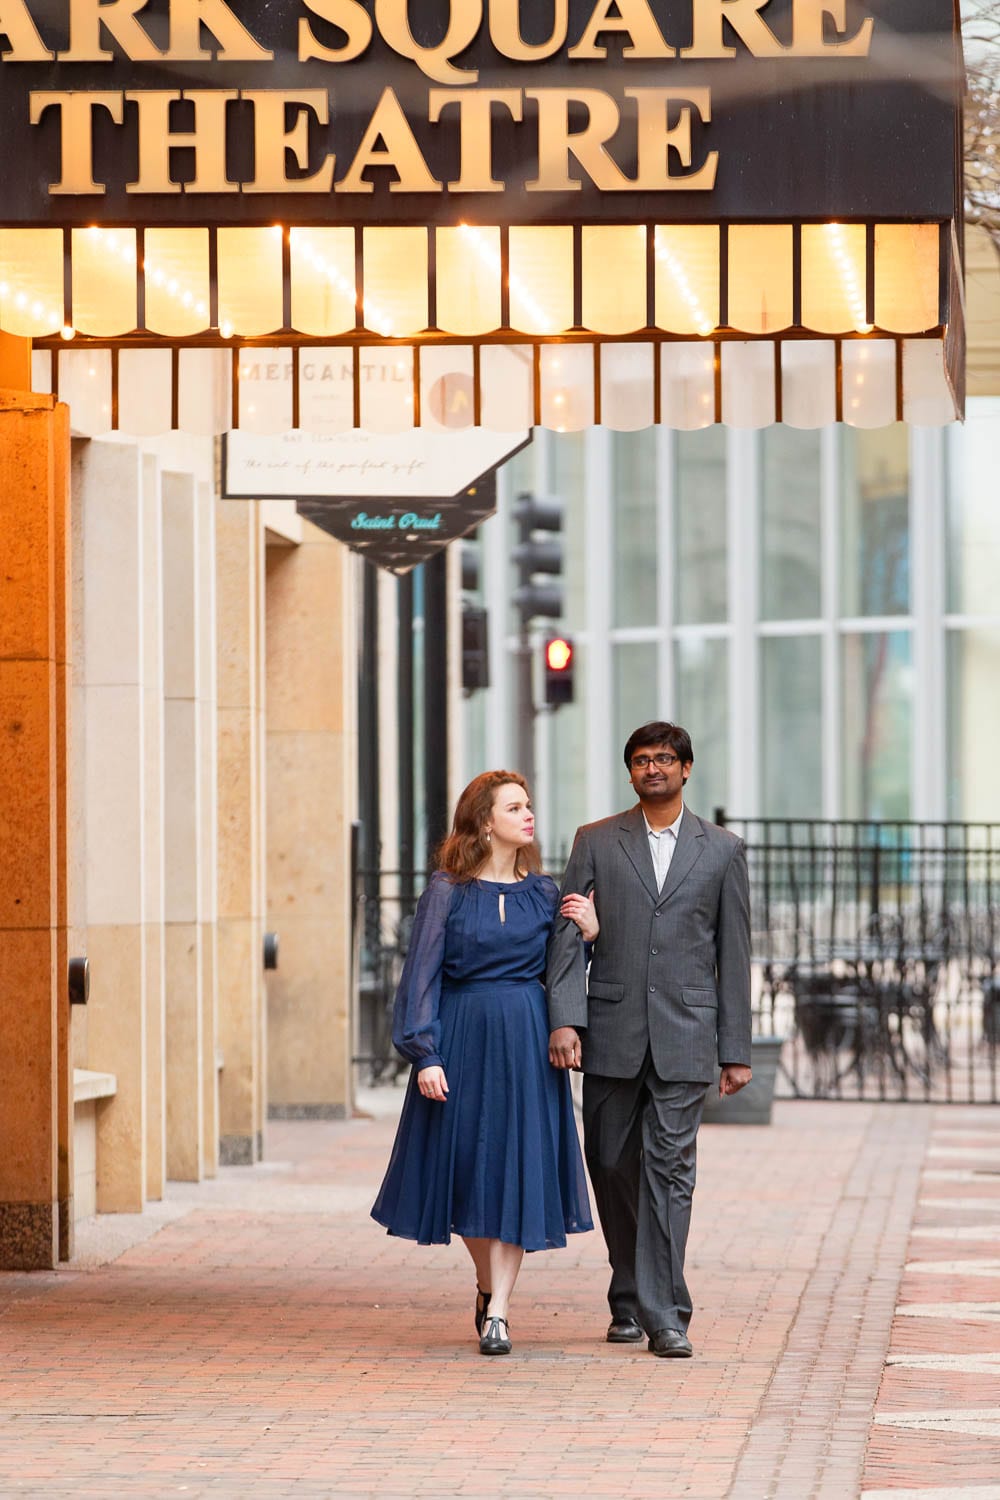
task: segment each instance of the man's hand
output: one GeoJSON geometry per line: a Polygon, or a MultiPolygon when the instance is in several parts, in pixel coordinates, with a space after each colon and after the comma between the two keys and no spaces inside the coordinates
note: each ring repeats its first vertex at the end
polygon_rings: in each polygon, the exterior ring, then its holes
{"type": "Polygon", "coordinates": [[[549,1060],[552,1066],[559,1069],[575,1069],[580,1067],[581,1059],[581,1044],[579,1035],[575,1029],[567,1026],[558,1028],[550,1034],[549,1045],[549,1060]]]}
{"type": "Polygon", "coordinates": [[[751,1081],[752,1073],[750,1066],[736,1065],[726,1065],[722,1067],[719,1086],[719,1096],[723,1097],[737,1093],[751,1081]]]}
{"type": "Polygon", "coordinates": [[[422,1069],[418,1073],[418,1087],[420,1092],[424,1097],[444,1103],[448,1092],[448,1086],[443,1068],[437,1065],[431,1065],[422,1069]]]}

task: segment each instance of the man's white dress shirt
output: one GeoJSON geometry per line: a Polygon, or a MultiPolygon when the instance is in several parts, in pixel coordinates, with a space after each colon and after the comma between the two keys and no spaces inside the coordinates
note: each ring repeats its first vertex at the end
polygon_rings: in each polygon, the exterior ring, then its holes
{"type": "Polygon", "coordinates": [[[658,891],[662,891],[676,845],[684,809],[682,809],[673,823],[663,830],[653,830],[643,812],[658,891]]]}

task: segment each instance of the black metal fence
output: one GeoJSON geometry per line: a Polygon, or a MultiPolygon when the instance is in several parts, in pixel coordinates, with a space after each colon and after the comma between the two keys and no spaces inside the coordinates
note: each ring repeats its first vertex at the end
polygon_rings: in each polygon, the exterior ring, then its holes
{"type": "MultiPolygon", "coordinates": [[[[754,1024],[756,1033],[783,1037],[777,1093],[798,1098],[1000,1103],[1000,824],[727,819],[725,823],[747,843],[751,883],[754,1024]]],[[[404,1067],[391,1045],[391,1006],[408,944],[415,902],[427,879],[421,871],[362,871],[358,876],[357,923],[361,1006],[357,1059],[371,1082],[390,1082],[404,1067]]]]}
{"type": "Polygon", "coordinates": [[[392,1046],[392,1012],[395,993],[407,951],[417,899],[427,880],[424,872],[383,870],[360,870],[357,877],[355,921],[359,983],[359,1021],[355,1062],[362,1067],[365,1080],[371,1084],[390,1083],[408,1067],[392,1046]]]}
{"type": "Polygon", "coordinates": [[[777,1092],[794,1097],[997,1103],[1000,1046],[1000,825],[945,823],[725,819],[746,840],[751,881],[755,1030],[784,1037],[777,1092]]]}

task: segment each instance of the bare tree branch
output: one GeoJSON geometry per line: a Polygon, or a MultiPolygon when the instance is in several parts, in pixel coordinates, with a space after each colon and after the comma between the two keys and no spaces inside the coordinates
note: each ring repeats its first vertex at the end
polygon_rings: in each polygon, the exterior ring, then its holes
{"type": "Polygon", "coordinates": [[[1000,0],[977,0],[977,3],[963,3],[963,40],[965,45],[967,84],[965,103],[964,180],[966,222],[986,228],[1000,252],[1000,0]]]}

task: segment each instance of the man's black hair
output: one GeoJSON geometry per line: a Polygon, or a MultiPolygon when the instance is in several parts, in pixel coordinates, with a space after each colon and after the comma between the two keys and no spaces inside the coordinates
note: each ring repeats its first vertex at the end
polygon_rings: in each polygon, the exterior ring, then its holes
{"type": "Polygon", "coordinates": [[[682,764],[693,763],[694,755],[690,737],[687,731],[680,726],[662,721],[652,721],[633,731],[626,743],[624,751],[624,763],[631,772],[631,761],[633,753],[641,746],[650,747],[669,746],[678,757],[682,764]]]}

